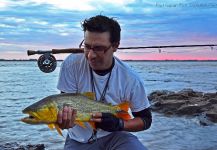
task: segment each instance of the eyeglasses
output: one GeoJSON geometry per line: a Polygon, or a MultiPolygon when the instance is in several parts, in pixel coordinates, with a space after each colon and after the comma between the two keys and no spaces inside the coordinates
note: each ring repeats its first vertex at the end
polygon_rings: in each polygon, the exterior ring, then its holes
{"type": "Polygon", "coordinates": [[[107,53],[105,52],[107,51],[112,47],[112,43],[111,45],[107,47],[108,46],[92,46],[87,44],[83,44],[84,40],[80,43],[79,48],[83,48],[85,53],[87,53],[91,50],[95,53],[99,54],[103,53],[107,53]]]}

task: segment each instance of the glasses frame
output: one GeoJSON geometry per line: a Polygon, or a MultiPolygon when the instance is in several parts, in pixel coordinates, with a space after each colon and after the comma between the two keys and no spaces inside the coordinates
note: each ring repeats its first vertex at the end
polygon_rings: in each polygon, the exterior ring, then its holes
{"type": "MultiPolygon", "coordinates": [[[[89,50],[85,50],[85,45],[83,44],[84,40],[83,39],[79,45],[79,48],[82,48],[83,45],[83,49],[84,53],[89,53],[91,49],[94,53],[98,53],[97,54],[104,52],[102,53],[105,53],[111,48],[113,44],[112,44],[104,49],[102,50],[96,50],[95,47],[91,46],[89,46],[91,47],[87,49],[89,50]]],[[[96,45],[96,47],[97,47],[97,46],[96,45]]]]}

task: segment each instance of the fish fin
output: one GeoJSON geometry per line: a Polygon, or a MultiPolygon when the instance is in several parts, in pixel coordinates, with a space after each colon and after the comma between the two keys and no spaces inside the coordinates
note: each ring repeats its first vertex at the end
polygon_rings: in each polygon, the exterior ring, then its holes
{"type": "Polygon", "coordinates": [[[48,124],[48,126],[52,131],[55,127],[55,125],[53,124],[48,124]]]}
{"type": "Polygon", "coordinates": [[[95,100],[95,93],[91,92],[84,92],[86,93],[82,93],[82,95],[92,100],[95,100]]]}
{"type": "Polygon", "coordinates": [[[116,116],[119,118],[126,120],[128,120],[132,118],[130,114],[128,112],[130,105],[130,103],[128,102],[124,102],[116,106],[119,107],[120,111],[117,112],[116,116]]]}
{"type": "Polygon", "coordinates": [[[96,126],[95,122],[91,121],[88,122],[93,129],[96,130],[96,126]]]}
{"type": "Polygon", "coordinates": [[[76,124],[84,128],[86,128],[85,124],[83,123],[85,122],[79,121],[75,121],[75,125],[76,124]]]}
{"type": "Polygon", "coordinates": [[[130,103],[128,102],[124,102],[122,103],[118,105],[117,105],[120,109],[121,110],[127,112],[130,106],[130,103]]]}
{"type": "Polygon", "coordinates": [[[55,127],[57,131],[60,135],[64,137],[62,133],[61,129],[60,129],[58,124],[54,124],[55,127]]]}
{"type": "Polygon", "coordinates": [[[117,117],[122,119],[125,120],[130,120],[132,118],[130,114],[129,113],[124,111],[121,111],[116,114],[117,117]]]}

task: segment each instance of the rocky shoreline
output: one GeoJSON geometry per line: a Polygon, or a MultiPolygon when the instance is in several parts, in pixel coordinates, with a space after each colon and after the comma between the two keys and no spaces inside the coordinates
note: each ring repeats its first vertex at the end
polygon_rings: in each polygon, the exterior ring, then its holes
{"type": "Polygon", "coordinates": [[[45,150],[45,148],[44,144],[30,145],[32,144],[25,145],[21,145],[16,142],[11,142],[13,143],[6,143],[2,145],[0,145],[0,150],[45,150]]]}
{"type": "Polygon", "coordinates": [[[164,90],[160,91],[155,91],[151,93],[148,97],[152,104],[151,108],[154,111],[165,114],[166,115],[187,116],[193,117],[196,116],[198,117],[201,125],[210,125],[214,123],[217,123],[217,92],[215,93],[206,93],[195,91],[191,89],[184,89],[182,90],[177,92],[164,90]]]}

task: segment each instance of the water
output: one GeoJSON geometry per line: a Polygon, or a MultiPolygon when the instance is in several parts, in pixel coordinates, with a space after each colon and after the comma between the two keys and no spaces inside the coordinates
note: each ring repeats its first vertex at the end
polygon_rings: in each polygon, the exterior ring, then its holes
{"type": "MultiPolygon", "coordinates": [[[[63,148],[65,138],[58,135],[56,131],[50,131],[46,125],[32,125],[24,124],[18,120],[25,116],[21,113],[22,109],[46,96],[60,92],[56,88],[56,86],[61,62],[58,62],[58,67],[53,73],[47,74],[41,72],[37,67],[37,62],[10,61],[0,61],[0,144],[8,142],[17,142],[20,144],[35,144],[44,143],[47,149],[59,150],[63,148]]],[[[217,92],[217,62],[127,62],[131,67],[139,73],[144,80],[147,88],[147,93],[150,93],[155,90],[170,90],[177,91],[186,88],[191,88],[195,90],[206,92],[217,92]]],[[[144,144],[151,150],[202,150],[214,150],[217,146],[217,125],[207,126],[200,126],[195,118],[173,117],[167,117],[161,114],[153,113],[153,122],[152,126],[149,130],[135,133],[144,144]]],[[[66,135],[66,131],[63,131],[64,135],[66,135]]]]}

